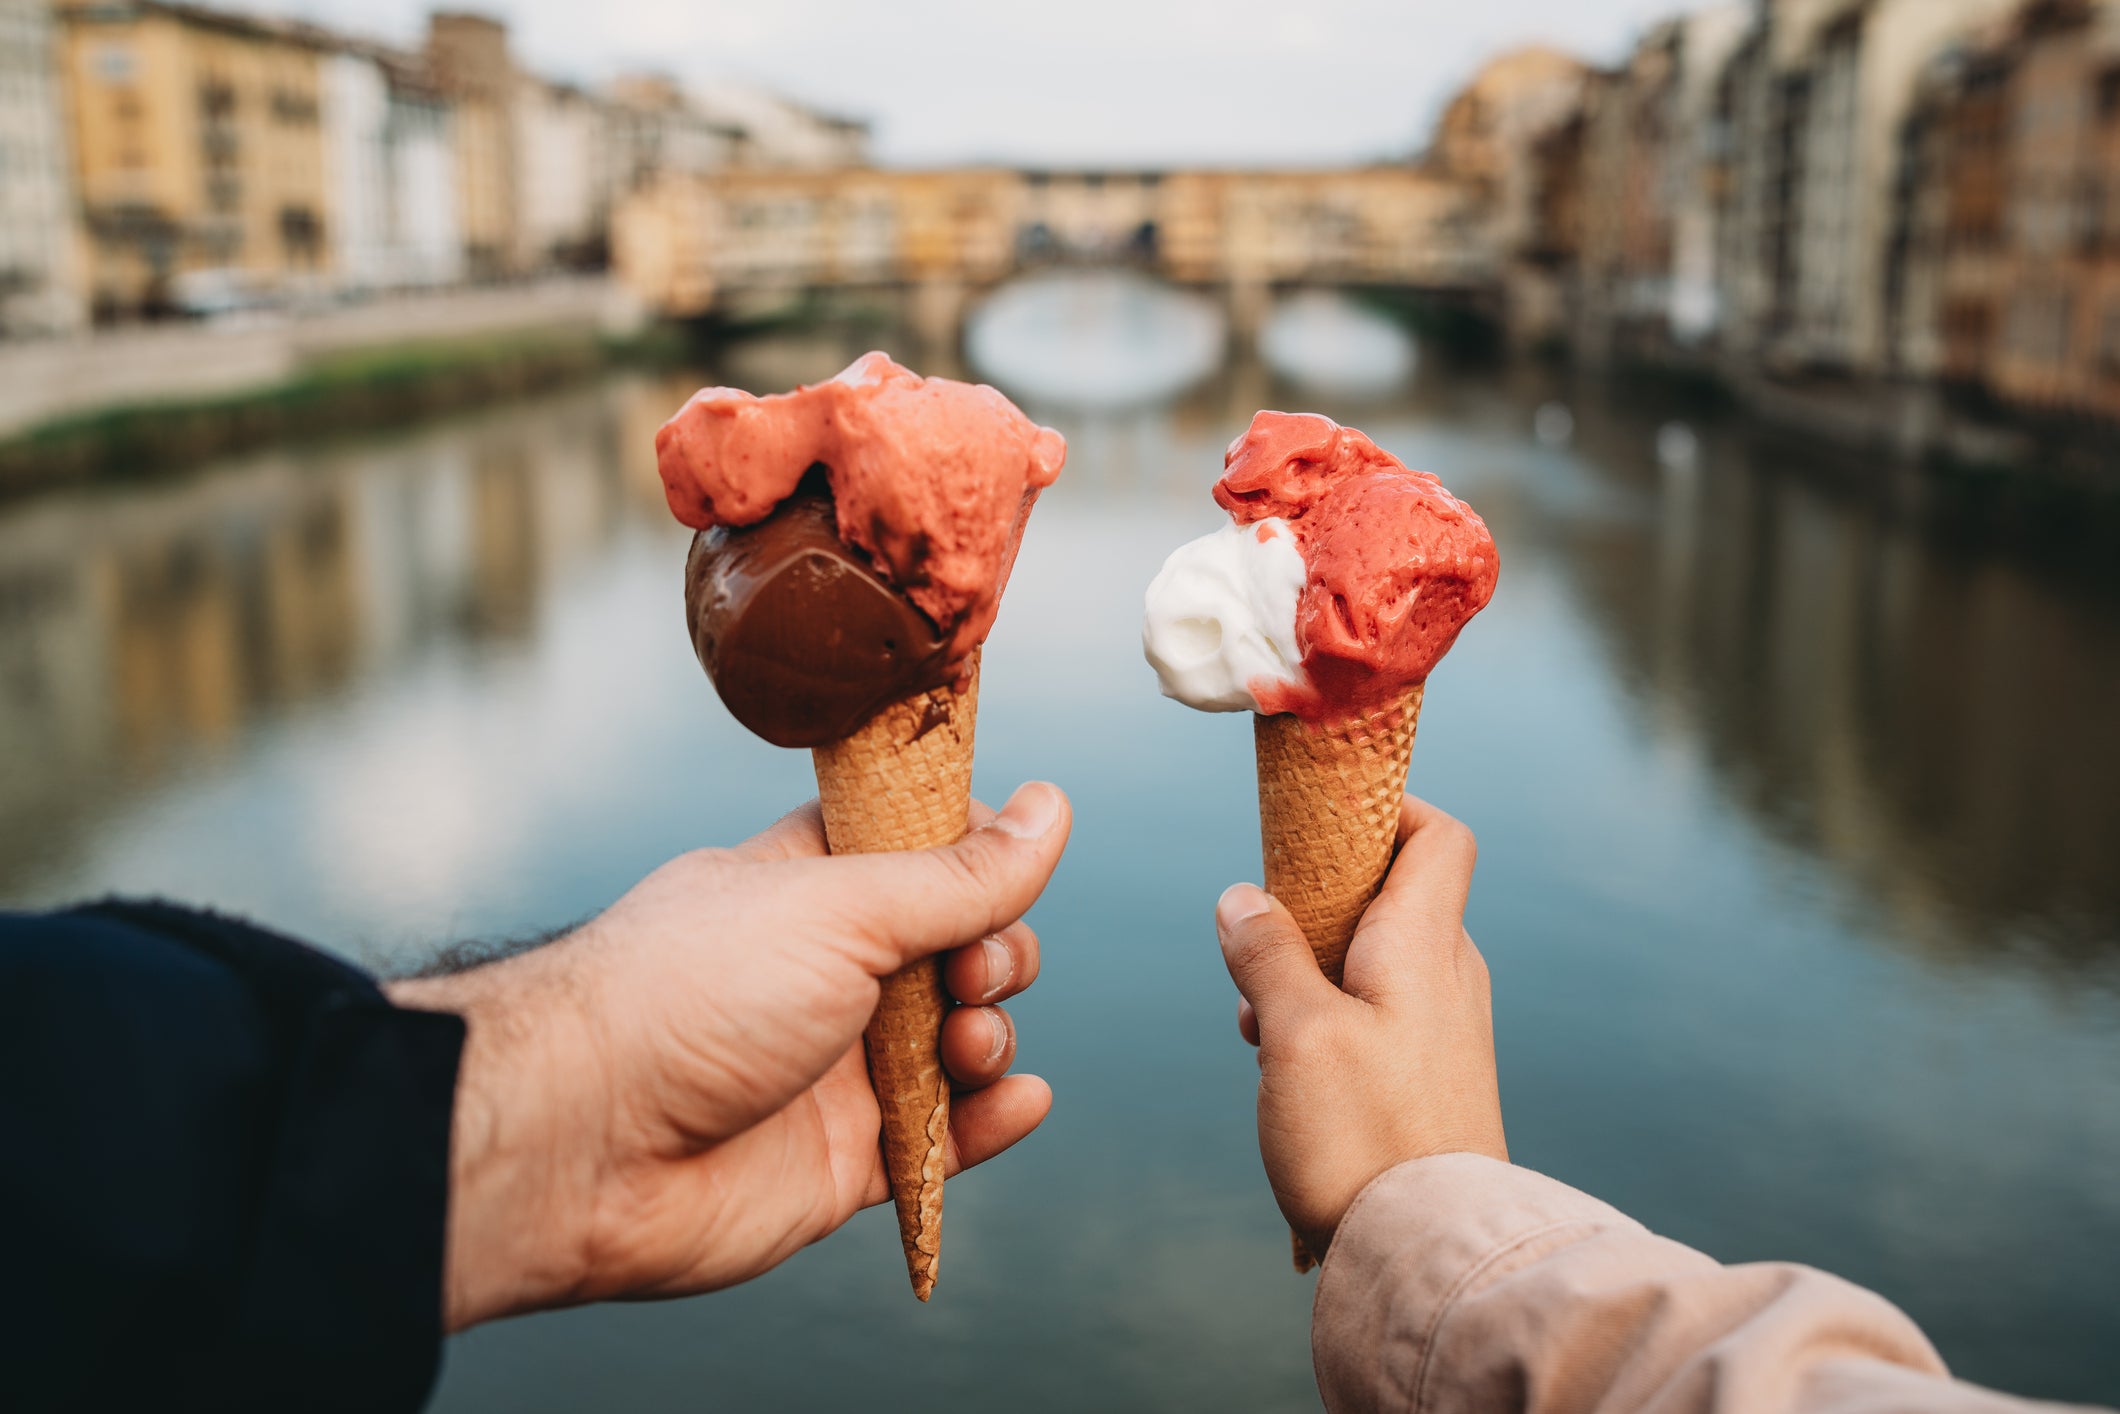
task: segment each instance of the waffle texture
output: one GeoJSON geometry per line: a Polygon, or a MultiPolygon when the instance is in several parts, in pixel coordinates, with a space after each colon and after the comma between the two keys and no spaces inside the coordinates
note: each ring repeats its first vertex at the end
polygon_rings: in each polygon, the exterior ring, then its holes
{"type": "MultiPolygon", "coordinates": [[[[1347,951],[1364,911],[1378,893],[1391,862],[1424,687],[1417,685],[1392,704],[1345,719],[1313,725],[1288,714],[1255,715],[1255,744],[1265,889],[1287,908],[1308,939],[1327,978],[1340,985],[1347,951]]],[[[1296,1270],[1307,1271],[1317,1263],[1300,1237],[1290,1234],[1296,1270]]]]}
{"type": "MultiPolygon", "coordinates": [[[[828,843],[834,855],[924,849],[955,843],[968,829],[979,660],[975,650],[963,681],[892,704],[848,739],[812,751],[828,843]]],[[[936,1284],[951,1092],[939,1053],[941,1025],[949,1005],[939,956],[919,961],[886,978],[865,1039],[871,1077],[882,1115],[883,1148],[911,1283],[918,1299],[928,1301],[936,1284]]]]}

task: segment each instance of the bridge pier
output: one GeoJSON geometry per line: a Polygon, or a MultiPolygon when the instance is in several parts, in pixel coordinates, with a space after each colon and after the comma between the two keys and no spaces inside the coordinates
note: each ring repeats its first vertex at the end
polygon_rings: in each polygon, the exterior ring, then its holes
{"type": "Polygon", "coordinates": [[[1263,279],[1247,277],[1232,277],[1225,285],[1225,299],[1230,335],[1233,344],[1247,348],[1255,342],[1273,308],[1273,291],[1270,283],[1263,279]]]}
{"type": "Polygon", "coordinates": [[[954,357],[958,350],[971,292],[966,280],[951,276],[927,276],[915,281],[910,291],[908,321],[912,331],[930,357],[954,357]]]}

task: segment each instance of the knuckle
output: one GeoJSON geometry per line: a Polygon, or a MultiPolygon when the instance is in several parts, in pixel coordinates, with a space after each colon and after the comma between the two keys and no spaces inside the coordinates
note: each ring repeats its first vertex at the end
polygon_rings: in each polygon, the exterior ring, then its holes
{"type": "Polygon", "coordinates": [[[1288,945],[1287,929],[1269,918],[1248,921],[1234,929],[1224,945],[1232,969],[1245,974],[1256,973],[1271,964],[1276,954],[1288,945]]]}
{"type": "Polygon", "coordinates": [[[1027,987],[1038,978],[1041,959],[1041,951],[1037,938],[1026,930],[1025,935],[1005,942],[1013,955],[1015,967],[1014,985],[1019,989],[1027,987]]]}
{"type": "Polygon", "coordinates": [[[982,847],[983,842],[975,836],[956,846],[934,851],[930,855],[941,873],[943,885],[950,890],[972,896],[983,896],[991,890],[996,869],[996,862],[990,849],[982,847]]]}
{"type": "Polygon", "coordinates": [[[1445,817],[1440,823],[1442,841],[1452,853],[1461,857],[1468,865],[1476,858],[1478,849],[1476,835],[1469,826],[1454,817],[1445,817]]]}

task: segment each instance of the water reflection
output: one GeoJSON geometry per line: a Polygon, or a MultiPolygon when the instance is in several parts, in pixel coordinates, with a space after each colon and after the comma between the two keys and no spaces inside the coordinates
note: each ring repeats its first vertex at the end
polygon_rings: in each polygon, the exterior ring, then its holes
{"type": "Polygon", "coordinates": [[[1299,389],[1314,393],[1379,400],[1401,389],[1414,372],[1415,346],[1409,333],[1396,321],[1329,291],[1302,292],[1279,303],[1266,320],[1258,339],[1260,357],[1277,374],[1299,389]]]}
{"type": "Polygon", "coordinates": [[[1159,405],[1203,381],[1222,360],[1228,335],[1224,317],[1210,301],[1132,272],[1111,271],[1033,276],[1009,283],[974,310],[965,330],[966,357],[981,376],[1023,394],[1073,408],[1110,409],[1159,405]]]}
{"type": "MultiPolygon", "coordinates": [[[[1437,456],[1467,458],[1459,483],[1478,486],[1514,562],[1531,552],[1565,568],[1616,672],[1658,731],[1700,740],[1733,798],[1782,839],[1831,858],[1905,925],[1889,931],[1946,955],[2032,949],[2052,961],[2107,961],[2120,946],[2119,611],[2097,586],[2061,585],[2003,554],[1937,542],[1920,528],[1776,470],[1740,429],[1685,430],[1688,456],[1670,454],[1676,424],[1601,405],[1597,392],[1523,375],[1506,391],[1439,373],[1368,425],[1381,436],[1409,421],[1417,448],[1454,429],[1437,456]]],[[[0,890],[33,888],[103,808],[241,740],[263,720],[342,695],[438,646],[485,652],[533,634],[543,600],[626,528],[661,529],[663,506],[648,449],[655,425],[700,377],[767,389],[827,376],[860,348],[860,336],[819,332],[742,345],[713,373],[629,378],[382,443],[249,459],[180,484],[104,489],[16,505],[0,521],[0,709],[11,748],[0,774],[0,890]]],[[[1257,406],[1317,401],[1248,360],[1166,409],[1091,417],[1012,386],[1034,412],[1067,425],[1074,445],[1065,492],[1190,503],[1228,436],[1257,406]]]]}
{"type": "Polygon", "coordinates": [[[1774,470],[1771,452],[1729,428],[1684,459],[1669,455],[1670,423],[1645,456],[1639,419],[1599,415],[1588,399],[1580,439],[1586,462],[1639,498],[1638,514],[1588,523],[1546,522],[1617,670],[1661,729],[1701,739],[1727,787],[1755,818],[1786,840],[1829,857],[1899,921],[1886,933],[1949,956],[2032,949],[2050,961],[2114,963],[2120,928],[2120,584],[2064,584],[1996,548],[1943,541],[1901,518],[1774,470]]]}
{"type": "Polygon", "coordinates": [[[394,674],[430,649],[483,651],[528,637],[545,596],[562,587],[569,566],[604,547],[627,514],[660,514],[661,494],[651,460],[641,455],[676,386],[624,381],[394,440],[249,459],[178,484],[98,489],[15,505],[0,515],[0,724],[10,748],[0,769],[0,891],[35,890],[105,809],[244,744],[272,722],[394,674]]]}
{"type": "MultiPolygon", "coordinates": [[[[1170,546],[1209,527],[1220,452],[1258,406],[1318,406],[1445,477],[1489,516],[1507,565],[1496,601],[1439,672],[1415,761],[1416,783],[1483,833],[1472,928],[1495,965],[1505,1091],[1520,1154],[1725,1257],[1791,1256],[1832,1265],[1910,1305],[1965,1374],[2049,1395],[2095,1399],[2120,1386],[2108,1315],[2120,1302],[2120,987],[2120,744],[2120,617],[2109,589],[1898,520],[1821,488],[1736,429],[1530,371],[1469,377],[1433,367],[1389,400],[1303,393],[1246,358],[1166,406],[1102,412],[1024,400],[1070,437],[1069,470],[1038,511],[989,653],[978,786],[992,795],[1035,773],[1069,784],[1082,826],[1039,915],[1048,972],[1021,1008],[1026,1059],[1063,1097],[1047,1133],[952,1192],[951,1282],[936,1309],[908,1311],[888,1213],[745,1291],[669,1309],[579,1311],[481,1332],[454,1350],[440,1408],[695,1407],[702,1389],[737,1407],[839,1408],[902,1383],[936,1404],[1068,1408],[1088,1380],[1110,1408],[1305,1406],[1307,1286],[1281,1277],[1286,1233],[1259,1183],[1248,1106],[1256,1079],[1204,921],[1215,892],[1256,860],[1247,732],[1160,701],[1136,647],[1140,589],[1170,546]]],[[[689,656],[678,605],[684,533],[667,518],[650,453],[655,425],[706,378],[767,390],[831,375],[875,337],[816,332],[739,346],[719,368],[665,378],[636,375],[383,437],[250,459],[188,477],[14,502],[0,520],[0,897],[35,902],[123,887],[216,901],[382,962],[450,937],[545,927],[595,908],[672,851],[751,830],[811,788],[802,754],[766,749],[727,720],[689,656]]]]}

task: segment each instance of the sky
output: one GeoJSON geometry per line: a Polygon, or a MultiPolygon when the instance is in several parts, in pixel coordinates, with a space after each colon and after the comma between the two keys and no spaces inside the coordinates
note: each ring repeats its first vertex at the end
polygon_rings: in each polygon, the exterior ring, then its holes
{"type": "MultiPolygon", "coordinates": [[[[451,0],[454,8],[485,8],[509,21],[518,61],[551,76],[594,83],[630,68],[656,67],[693,83],[757,83],[872,122],[877,160],[896,165],[992,160],[1052,165],[1323,164],[1406,153],[1418,147],[1449,91],[1485,57],[1528,40],[1553,43],[1598,61],[1617,60],[1646,26],[1683,6],[1680,0],[997,0],[493,0],[451,0]]],[[[381,38],[415,43],[428,6],[417,0],[217,0],[222,4],[295,15],[381,38]]]]}

